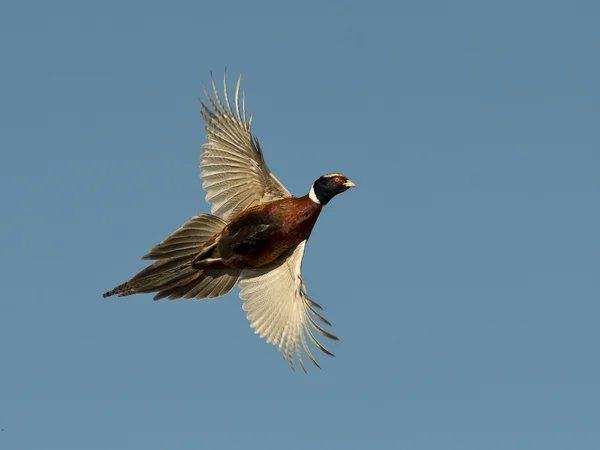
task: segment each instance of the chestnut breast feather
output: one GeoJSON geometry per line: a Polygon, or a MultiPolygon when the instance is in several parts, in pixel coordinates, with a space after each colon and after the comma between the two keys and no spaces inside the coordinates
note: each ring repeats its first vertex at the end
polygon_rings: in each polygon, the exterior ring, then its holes
{"type": "Polygon", "coordinates": [[[274,261],[309,237],[321,210],[322,206],[315,203],[307,197],[300,198],[288,198],[249,208],[236,216],[231,221],[223,230],[218,238],[217,252],[225,265],[232,268],[249,269],[261,267],[274,261]]]}

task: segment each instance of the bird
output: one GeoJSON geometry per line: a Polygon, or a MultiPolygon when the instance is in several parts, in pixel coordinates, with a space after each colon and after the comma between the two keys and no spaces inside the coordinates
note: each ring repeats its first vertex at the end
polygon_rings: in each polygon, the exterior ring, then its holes
{"type": "Polygon", "coordinates": [[[252,115],[246,116],[246,91],[240,91],[242,75],[237,80],[233,107],[228,94],[226,72],[223,79],[223,93],[221,97],[211,72],[212,95],[203,83],[206,101],[200,100],[200,113],[205,122],[206,142],[202,147],[200,167],[207,203],[211,204],[211,214],[202,213],[193,217],[141,258],[155,261],[126,282],[103,294],[103,298],[155,292],[154,300],[196,299],[217,298],[227,294],[238,284],[249,324],[259,336],[276,347],[294,371],[294,358],[306,370],[302,356],[306,355],[316,367],[321,368],[311,351],[308,342],[327,355],[334,356],[315,336],[313,331],[329,339],[338,340],[336,336],[323,328],[332,324],[318,312],[323,307],[308,297],[301,269],[306,244],[322,210],[334,196],[356,186],[344,174],[336,172],[324,174],[314,181],[306,195],[294,197],[267,167],[259,141],[252,131],[252,115]]]}

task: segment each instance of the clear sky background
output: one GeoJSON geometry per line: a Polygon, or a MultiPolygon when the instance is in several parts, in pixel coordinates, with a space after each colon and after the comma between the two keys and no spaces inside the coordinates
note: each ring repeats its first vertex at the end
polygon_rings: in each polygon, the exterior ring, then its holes
{"type": "Polygon", "coordinates": [[[600,7],[598,2],[514,1],[316,2],[246,1],[196,2],[3,1],[0,7],[0,190],[1,194],[0,441],[1,449],[405,449],[417,450],[600,449],[600,285],[600,174],[600,7]],[[310,367],[308,375],[291,371],[274,348],[252,334],[236,291],[217,301],[153,302],[151,295],[103,299],[101,294],[145,267],[139,257],[196,213],[208,212],[197,166],[205,135],[197,101],[212,69],[219,81],[226,66],[232,82],[242,71],[250,110],[270,168],[293,194],[303,195],[320,174],[341,170],[358,186],[332,201],[321,216],[307,248],[303,269],[310,296],[323,305],[340,342],[326,344],[338,357],[319,356],[323,371],[310,367]]]}

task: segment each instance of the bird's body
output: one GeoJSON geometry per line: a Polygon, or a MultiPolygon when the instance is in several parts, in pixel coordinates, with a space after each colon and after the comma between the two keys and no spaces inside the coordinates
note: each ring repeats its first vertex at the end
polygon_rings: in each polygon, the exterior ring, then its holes
{"type": "Polygon", "coordinates": [[[230,104],[225,80],[225,96],[222,102],[213,81],[214,99],[205,90],[211,109],[202,102],[202,115],[207,123],[208,143],[203,146],[201,169],[208,202],[212,204],[212,214],[201,214],[192,218],[143,257],[156,261],[126,282],[105,293],[105,297],[113,295],[124,296],[140,293],[156,292],[155,299],[166,298],[213,298],[225,295],[238,283],[241,289],[240,297],[246,301],[244,308],[256,332],[278,346],[293,368],[293,351],[304,370],[301,349],[318,366],[307,345],[307,337],[322,351],[331,355],[312,334],[311,329],[331,339],[338,339],[315,322],[314,317],[330,325],[315,309],[321,307],[308,298],[301,274],[301,266],[305,245],[324,206],[336,195],[355,185],[339,172],[323,175],[312,186],[309,194],[298,198],[291,195],[267,168],[258,142],[251,132],[245,112],[245,97],[242,98],[242,114],[239,100],[240,80],[236,87],[235,113],[230,104]]]}
{"type": "Polygon", "coordinates": [[[322,209],[322,205],[314,202],[307,196],[299,198],[291,197],[248,208],[235,216],[225,227],[222,231],[210,238],[205,247],[210,249],[194,261],[194,266],[200,268],[210,268],[257,269],[273,262],[303,241],[308,239],[322,209]]]}

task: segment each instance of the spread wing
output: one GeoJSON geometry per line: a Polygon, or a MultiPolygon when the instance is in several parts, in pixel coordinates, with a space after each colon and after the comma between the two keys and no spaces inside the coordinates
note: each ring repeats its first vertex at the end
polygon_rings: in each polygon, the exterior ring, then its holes
{"type": "Polygon", "coordinates": [[[266,164],[258,141],[251,131],[252,115],[249,121],[246,116],[245,92],[242,92],[240,111],[240,94],[241,74],[235,90],[235,112],[233,109],[227,91],[227,80],[224,76],[224,99],[220,97],[213,78],[212,83],[214,99],[203,85],[208,105],[201,101],[201,114],[206,122],[207,142],[203,147],[200,166],[202,170],[201,177],[204,181],[203,187],[207,193],[206,200],[211,206],[211,212],[227,221],[243,210],[254,205],[292,196],[270,171],[266,164]]]}
{"type": "Polygon", "coordinates": [[[303,370],[306,371],[302,359],[302,350],[316,366],[320,367],[311,352],[307,344],[307,337],[315,346],[328,355],[334,356],[317,340],[312,332],[313,329],[325,337],[336,340],[336,337],[319,326],[315,318],[330,326],[328,321],[314,310],[322,308],[308,297],[301,273],[301,267],[306,241],[302,241],[285,261],[278,266],[243,272],[239,285],[241,289],[240,296],[245,302],[243,307],[256,334],[266,338],[268,343],[275,344],[293,369],[294,367],[294,352],[303,370]]]}

